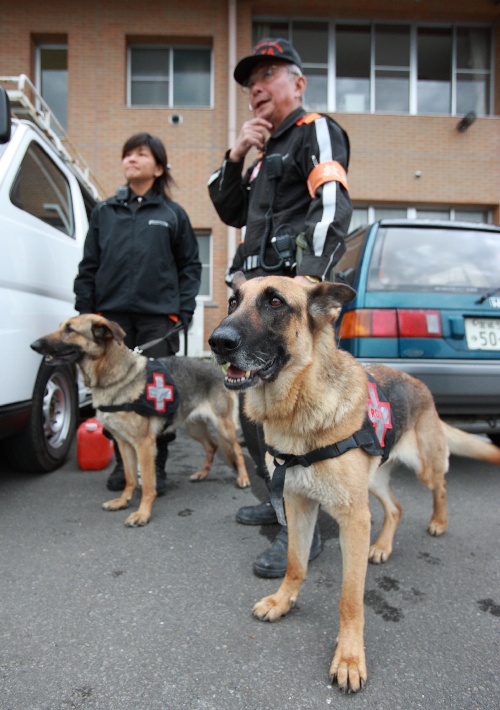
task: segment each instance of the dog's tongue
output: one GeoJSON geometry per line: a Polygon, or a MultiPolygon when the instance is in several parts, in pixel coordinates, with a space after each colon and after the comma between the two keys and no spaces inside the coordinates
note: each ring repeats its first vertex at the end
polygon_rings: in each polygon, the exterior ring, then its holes
{"type": "Polygon", "coordinates": [[[242,370],[232,365],[230,365],[226,373],[229,378],[234,379],[238,379],[243,377],[247,374],[242,370]]]}

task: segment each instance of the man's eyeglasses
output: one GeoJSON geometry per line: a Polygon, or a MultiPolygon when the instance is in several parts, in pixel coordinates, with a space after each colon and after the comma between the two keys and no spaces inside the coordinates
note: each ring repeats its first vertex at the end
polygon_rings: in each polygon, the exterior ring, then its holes
{"type": "Polygon", "coordinates": [[[286,69],[291,74],[297,74],[297,72],[293,70],[291,65],[281,64],[283,65],[267,65],[253,71],[249,78],[242,86],[242,91],[245,93],[250,93],[256,83],[261,83],[265,84],[271,81],[272,79],[280,69],[286,69]]]}

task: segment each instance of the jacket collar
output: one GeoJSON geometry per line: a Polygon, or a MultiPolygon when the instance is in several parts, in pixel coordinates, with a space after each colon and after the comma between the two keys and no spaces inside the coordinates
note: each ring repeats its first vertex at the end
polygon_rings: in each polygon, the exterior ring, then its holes
{"type": "Polygon", "coordinates": [[[278,127],[270,137],[268,142],[279,137],[291,127],[295,124],[300,117],[306,114],[306,112],[302,106],[300,106],[287,116],[278,127]]]}

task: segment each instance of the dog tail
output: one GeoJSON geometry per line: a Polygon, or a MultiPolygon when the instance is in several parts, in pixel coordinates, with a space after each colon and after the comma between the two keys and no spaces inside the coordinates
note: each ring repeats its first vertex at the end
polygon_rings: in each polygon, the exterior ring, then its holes
{"type": "Polygon", "coordinates": [[[451,453],[455,455],[485,461],[494,464],[500,465],[500,448],[489,442],[472,434],[463,431],[449,425],[444,422],[441,422],[448,444],[451,453]]]}

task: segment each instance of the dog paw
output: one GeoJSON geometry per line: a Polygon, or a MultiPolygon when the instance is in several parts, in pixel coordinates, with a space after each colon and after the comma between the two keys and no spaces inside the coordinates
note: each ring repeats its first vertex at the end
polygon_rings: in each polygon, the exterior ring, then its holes
{"type": "Polygon", "coordinates": [[[129,501],[125,499],[121,498],[116,498],[106,502],[102,504],[102,509],[109,511],[114,511],[123,509],[128,507],[129,501]]]}
{"type": "Polygon", "coordinates": [[[238,476],[237,479],[237,486],[242,489],[250,487],[251,483],[248,477],[242,477],[238,476]]]}
{"type": "Polygon", "coordinates": [[[444,523],[437,520],[431,519],[428,529],[429,534],[433,536],[439,536],[443,535],[446,531],[447,527],[447,523],[445,521],[444,523]]]}
{"type": "Polygon", "coordinates": [[[367,674],[364,654],[344,654],[341,650],[337,649],[333,658],[329,674],[332,684],[336,683],[340,690],[346,693],[352,693],[357,692],[365,687],[367,679],[367,674]]]}
{"type": "Polygon", "coordinates": [[[209,471],[202,469],[192,474],[189,478],[190,481],[197,482],[206,479],[209,473],[209,471]]]}
{"type": "Polygon", "coordinates": [[[375,544],[370,547],[369,554],[369,562],[376,564],[381,564],[386,562],[389,558],[391,554],[392,550],[381,547],[375,544]]]}
{"type": "Polygon", "coordinates": [[[264,598],[255,604],[252,611],[253,615],[260,620],[272,622],[277,620],[281,617],[288,613],[295,604],[295,599],[280,597],[276,594],[264,598]]]}
{"type": "Polygon", "coordinates": [[[150,521],[150,516],[146,516],[142,514],[138,512],[133,513],[127,517],[124,524],[128,527],[139,527],[144,526],[150,521]]]}

